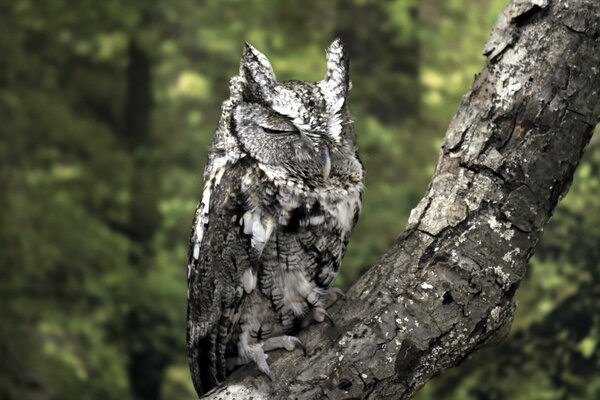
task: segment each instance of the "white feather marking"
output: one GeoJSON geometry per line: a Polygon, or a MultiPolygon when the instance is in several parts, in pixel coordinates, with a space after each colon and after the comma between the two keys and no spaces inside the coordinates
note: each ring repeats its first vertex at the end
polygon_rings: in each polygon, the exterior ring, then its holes
{"type": "Polygon", "coordinates": [[[297,269],[301,266],[295,266],[299,267],[288,271],[284,271],[282,275],[283,300],[283,304],[288,306],[296,316],[302,316],[306,310],[305,303],[306,305],[305,299],[310,295],[313,290],[312,285],[307,280],[300,269],[297,269]]]}
{"type": "MultiPolygon", "coordinates": [[[[209,216],[210,202],[212,191],[212,185],[218,186],[226,170],[226,164],[232,160],[232,158],[228,156],[223,157],[219,157],[214,159],[209,167],[208,179],[206,180],[203,191],[201,202],[199,207],[198,216],[195,228],[196,243],[201,243],[203,236],[205,227],[209,221],[209,216]]],[[[195,256],[196,252],[194,248],[194,258],[199,259],[195,256]]]]}
{"type": "Polygon", "coordinates": [[[311,216],[310,219],[310,224],[313,225],[318,225],[324,222],[325,220],[325,219],[324,215],[318,215],[314,216],[311,216]]]}
{"type": "Polygon", "coordinates": [[[220,166],[217,170],[216,168],[214,182],[215,180],[215,186],[218,186],[224,174],[225,170],[224,166],[220,166]]]}
{"type": "Polygon", "coordinates": [[[330,137],[336,141],[336,143],[340,143],[341,138],[342,124],[341,115],[337,114],[332,118],[330,119],[329,124],[329,128],[328,133],[330,137]]]}
{"type": "Polygon", "coordinates": [[[337,92],[336,83],[331,81],[327,81],[323,80],[317,84],[320,88],[326,100],[327,105],[331,115],[338,113],[341,109],[345,102],[345,97],[337,92]]]}
{"type": "Polygon", "coordinates": [[[256,286],[256,284],[257,280],[256,275],[251,268],[247,268],[242,275],[242,284],[244,288],[244,291],[249,294],[253,291],[256,286]]]}
{"type": "Polygon", "coordinates": [[[260,219],[260,217],[253,219],[252,229],[253,241],[255,240],[259,241],[264,242],[266,234],[265,228],[260,219]]]}
{"type": "Polygon", "coordinates": [[[313,129],[310,123],[306,123],[302,117],[297,117],[292,120],[292,122],[300,131],[305,132],[309,132],[313,129]]]}
{"type": "Polygon", "coordinates": [[[253,247],[260,253],[262,253],[266,243],[269,239],[272,233],[274,228],[274,222],[270,219],[268,219],[263,222],[255,222],[253,226],[253,235],[251,241],[253,247]]]}
{"type": "Polygon", "coordinates": [[[272,109],[278,113],[289,117],[292,119],[297,118],[298,113],[296,109],[292,107],[290,107],[289,103],[286,103],[282,101],[280,102],[274,102],[272,106],[272,109]]]}
{"type": "Polygon", "coordinates": [[[274,229],[275,225],[274,221],[269,216],[263,216],[259,209],[253,209],[255,210],[247,211],[243,216],[243,230],[244,234],[251,235],[251,242],[252,246],[261,254],[274,229]]]}
{"type": "MultiPolygon", "coordinates": [[[[258,163],[258,168],[263,172],[264,172],[269,180],[277,182],[283,180],[285,180],[287,176],[287,172],[284,168],[276,166],[271,166],[260,163],[258,163]]],[[[252,181],[249,182],[252,183],[252,181]]]]}
{"type": "Polygon", "coordinates": [[[255,215],[256,214],[251,211],[247,211],[243,216],[243,230],[244,234],[249,235],[253,234],[252,233],[253,219],[255,215]]]}
{"type": "Polygon", "coordinates": [[[210,201],[211,193],[210,181],[206,183],[199,208],[199,216],[198,214],[195,230],[196,242],[199,243],[203,240],[204,227],[208,222],[208,217],[210,201]]]}
{"type": "Polygon", "coordinates": [[[275,111],[279,113],[288,117],[293,120],[300,116],[300,105],[296,97],[295,93],[286,88],[280,87],[275,87],[275,94],[276,94],[272,100],[271,108],[275,111]]]}
{"type": "Polygon", "coordinates": [[[352,221],[354,208],[351,205],[349,201],[345,201],[341,200],[343,201],[338,202],[335,209],[336,218],[340,226],[345,230],[349,230],[351,226],[350,226],[352,221]]]}

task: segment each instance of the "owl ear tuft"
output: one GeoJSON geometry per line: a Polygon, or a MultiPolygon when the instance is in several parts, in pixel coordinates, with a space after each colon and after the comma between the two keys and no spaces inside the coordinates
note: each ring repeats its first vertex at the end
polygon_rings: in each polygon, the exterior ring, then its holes
{"type": "Polygon", "coordinates": [[[331,44],[327,50],[327,71],[324,79],[319,84],[324,91],[332,104],[332,106],[339,109],[343,104],[348,92],[350,83],[349,76],[349,58],[341,39],[337,38],[331,44]]]}
{"type": "Polygon", "coordinates": [[[276,78],[273,72],[272,67],[267,57],[251,45],[246,42],[244,48],[240,66],[240,76],[245,80],[244,93],[253,97],[258,96],[268,100],[272,92],[276,82],[276,78]]]}

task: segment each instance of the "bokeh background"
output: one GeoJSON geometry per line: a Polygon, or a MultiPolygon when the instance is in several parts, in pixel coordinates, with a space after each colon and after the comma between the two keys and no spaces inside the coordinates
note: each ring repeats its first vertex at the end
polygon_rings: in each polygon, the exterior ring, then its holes
{"type": "MultiPolygon", "coordinates": [[[[474,76],[483,66],[482,47],[506,0],[423,0],[249,1],[217,0],[192,1],[0,0],[0,400],[189,399],[194,396],[185,361],[186,264],[187,238],[195,206],[200,197],[205,153],[220,114],[220,103],[228,97],[228,79],[237,73],[243,41],[248,41],[269,56],[279,79],[321,80],[325,69],[324,50],[336,35],[344,39],[350,51],[353,86],[351,101],[361,153],[368,175],[364,211],[345,258],[338,285],[346,289],[372,265],[404,227],[411,208],[417,204],[431,176],[445,129],[474,76]]],[[[418,399],[600,399],[599,341],[600,337],[600,143],[591,142],[568,197],[563,200],[547,230],[517,296],[518,308],[511,336],[503,345],[485,350],[425,386],[418,399]]]]}

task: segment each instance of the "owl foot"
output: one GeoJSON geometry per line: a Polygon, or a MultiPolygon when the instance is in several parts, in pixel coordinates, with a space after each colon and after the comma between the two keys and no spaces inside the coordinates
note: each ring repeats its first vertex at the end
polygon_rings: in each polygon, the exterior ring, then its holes
{"type": "Polygon", "coordinates": [[[256,344],[248,347],[245,356],[231,357],[227,358],[226,362],[228,370],[232,370],[239,366],[244,365],[251,361],[254,361],[258,369],[270,379],[270,370],[267,361],[268,356],[263,349],[261,344],[256,344]]]}
{"type": "Polygon", "coordinates": [[[285,349],[288,351],[292,351],[297,348],[302,349],[304,356],[307,356],[307,350],[303,343],[296,337],[292,336],[282,335],[283,336],[272,337],[264,341],[262,347],[265,352],[268,352],[277,349],[285,349]]]}
{"type": "Polygon", "coordinates": [[[258,369],[271,380],[270,371],[267,361],[268,355],[265,353],[271,351],[278,349],[284,349],[288,351],[292,351],[299,347],[302,350],[305,356],[307,356],[307,350],[303,343],[297,338],[293,336],[281,335],[283,336],[272,337],[265,340],[264,342],[253,345],[249,347],[246,353],[246,357],[231,357],[226,360],[228,370],[232,370],[238,366],[244,365],[251,361],[254,361],[258,369]]]}

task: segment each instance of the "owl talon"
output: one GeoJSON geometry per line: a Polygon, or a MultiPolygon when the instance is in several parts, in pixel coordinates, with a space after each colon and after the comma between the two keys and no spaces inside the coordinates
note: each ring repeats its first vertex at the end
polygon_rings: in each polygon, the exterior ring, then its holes
{"type": "Polygon", "coordinates": [[[272,381],[271,374],[267,361],[268,355],[266,355],[263,349],[259,346],[257,346],[254,351],[251,355],[256,364],[258,369],[272,381]]]}
{"type": "Polygon", "coordinates": [[[327,311],[323,308],[319,306],[312,308],[312,311],[313,317],[315,321],[320,323],[325,321],[325,320],[333,327],[335,327],[335,323],[333,319],[327,311]]]}
{"type": "Polygon", "coordinates": [[[226,367],[228,371],[233,371],[236,367],[247,364],[248,362],[252,361],[256,364],[258,369],[272,381],[270,374],[270,370],[267,361],[269,355],[265,353],[278,349],[284,349],[288,351],[292,351],[299,347],[303,352],[304,356],[307,356],[307,350],[303,343],[297,338],[293,336],[283,335],[266,339],[264,342],[250,346],[245,353],[246,356],[231,357],[226,359],[226,367]]]}
{"type": "Polygon", "coordinates": [[[308,355],[306,346],[298,339],[298,346],[300,347],[303,352],[304,357],[307,357],[308,355]]]}
{"type": "Polygon", "coordinates": [[[273,382],[273,378],[271,376],[271,371],[268,370],[268,366],[267,369],[267,371],[263,371],[260,367],[258,369],[266,376],[269,381],[269,382],[273,382]]]}
{"type": "Polygon", "coordinates": [[[286,347],[287,350],[290,351],[294,350],[296,348],[300,348],[303,352],[304,357],[308,356],[307,355],[307,350],[305,345],[298,338],[291,336],[290,337],[290,338],[293,343],[294,347],[291,349],[290,349],[286,347]]]}
{"type": "Polygon", "coordinates": [[[327,313],[325,314],[325,318],[326,318],[328,323],[329,323],[331,327],[336,327],[335,322],[331,316],[327,313]]]}
{"type": "Polygon", "coordinates": [[[297,348],[301,348],[305,356],[307,355],[307,350],[303,343],[297,337],[284,335],[270,338],[265,341],[262,346],[263,350],[267,352],[277,349],[285,349],[288,351],[292,351],[297,348]]]}

